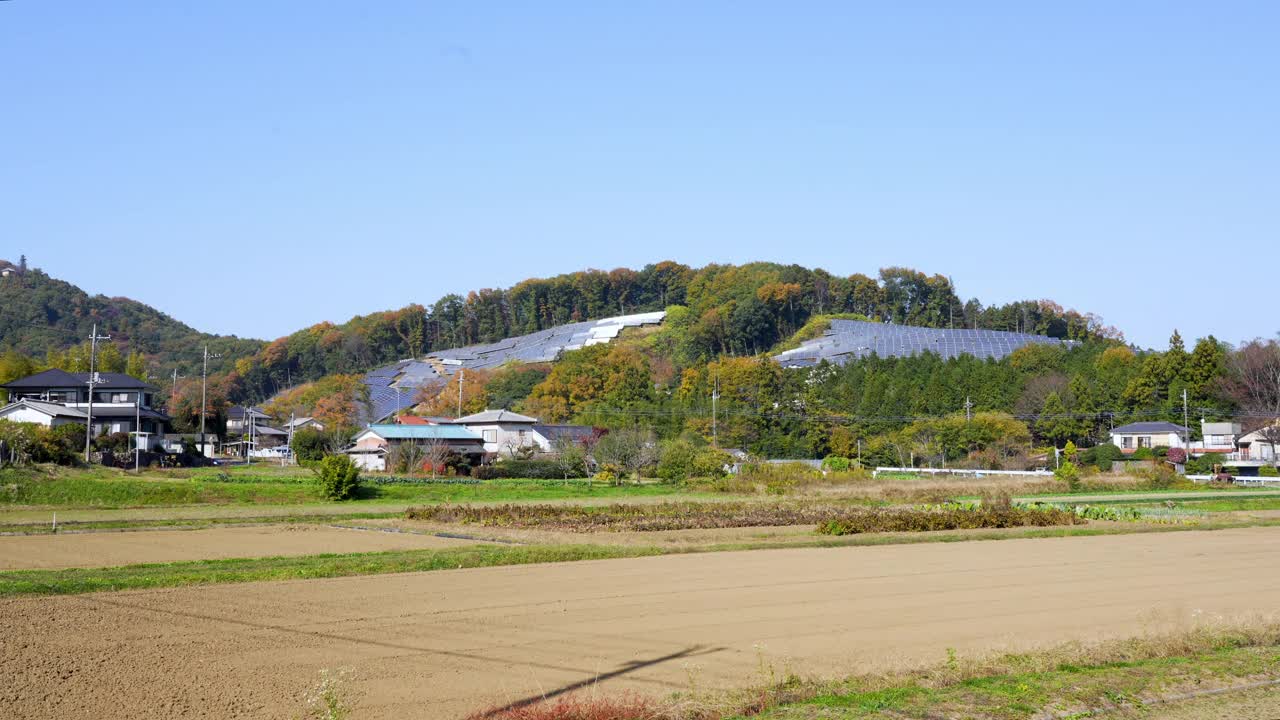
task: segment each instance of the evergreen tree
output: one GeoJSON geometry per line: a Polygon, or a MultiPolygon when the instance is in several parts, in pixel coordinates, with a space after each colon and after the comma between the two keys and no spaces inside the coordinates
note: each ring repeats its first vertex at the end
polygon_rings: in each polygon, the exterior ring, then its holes
{"type": "Polygon", "coordinates": [[[1039,417],[1036,422],[1036,431],[1045,439],[1057,447],[1072,437],[1076,429],[1073,425],[1073,420],[1068,416],[1068,412],[1058,393],[1052,391],[1046,398],[1039,417]]]}
{"type": "Polygon", "coordinates": [[[1165,384],[1171,382],[1175,379],[1184,377],[1188,364],[1189,357],[1186,351],[1184,343],[1179,332],[1175,330],[1169,340],[1169,347],[1163,357],[1164,363],[1163,371],[1165,384]]]}
{"type": "Polygon", "coordinates": [[[1206,400],[1211,392],[1214,384],[1224,371],[1226,353],[1221,343],[1211,335],[1197,341],[1189,359],[1185,376],[1191,393],[1198,400],[1206,400]]]}

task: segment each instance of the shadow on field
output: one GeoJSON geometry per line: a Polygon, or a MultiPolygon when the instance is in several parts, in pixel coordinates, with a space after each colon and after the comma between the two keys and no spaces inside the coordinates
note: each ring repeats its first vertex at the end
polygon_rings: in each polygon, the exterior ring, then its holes
{"type": "Polygon", "coordinates": [[[555,697],[645,668],[673,660],[718,652],[725,648],[721,647],[706,648],[695,645],[670,654],[646,660],[636,660],[624,664],[612,672],[604,673],[533,696],[521,699],[504,706],[495,708],[476,716],[481,718],[490,717],[550,699],[555,697]]]}

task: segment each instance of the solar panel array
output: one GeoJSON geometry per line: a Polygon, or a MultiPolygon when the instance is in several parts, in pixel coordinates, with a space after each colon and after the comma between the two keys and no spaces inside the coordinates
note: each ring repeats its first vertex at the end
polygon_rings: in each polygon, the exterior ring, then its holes
{"type": "Polygon", "coordinates": [[[965,329],[938,329],[849,320],[833,320],[830,329],[821,337],[804,343],[798,348],[781,353],[774,358],[786,367],[809,367],[824,360],[838,364],[872,355],[883,357],[902,357],[931,352],[945,359],[966,355],[982,358],[1000,359],[1029,344],[1070,345],[1070,341],[1032,334],[989,330],[965,329]]]}
{"type": "Polygon", "coordinates": [[[532,363],[554,361],[561,352],[609,342],[626,328],[660,324],[665,317],[665,312],[658,311],[569,324],[493,343],[439,351],[421,359],[404,360],[366,373],[363,381],[369,388],[372,419],[379,419],[415,405],[420,388],[444,384],[460,369],[489,369],[499,367],[509,362],[532,363]]]}

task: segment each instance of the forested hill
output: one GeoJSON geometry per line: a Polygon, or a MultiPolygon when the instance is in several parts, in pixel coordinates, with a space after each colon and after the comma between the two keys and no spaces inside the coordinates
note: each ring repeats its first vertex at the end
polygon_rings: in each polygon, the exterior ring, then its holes
{"type": "Polygon", "coordinates": [[[0,279],[0,351],[16,350],[40,364],[76,364],[79,356],[50,361],[49,352],[78,351],[94,324],[124,350],[144,353],[153,376],[166,376],[175,369],[186,375],[198,374],[200,349],[204,343],[224,357],[210,365],[223,401],[263,400],[286,388],[334,374],[362,372],[387,363],[441,349],[495,341],[571,322],[660,309],[669,310],[664,335],[666,361],[681,369],[722,357],[752,355],[769,351],[800,331],[815,332],[823,317],[841,314],[927,327],[970,327],[1022,331],[1075,340],[1118,335],[1094,316],[1064,309],[1051,301],[1032,300],[988,308],[975,299],[962,300],[948,278],[904,268],[882,268],[876,277],[860,274],[839,277],[823,270],[782,264],[709,265],[699,269],[667,260],[638,269],[588,270],[523,281],[511,287],[446,295],[431,303],[355,317],[342,324],[320,323],[269,343],[204,334],[150,307],[130,299],[94,296],[33,268],[0,279]]]}
{"type": "Polygon", "coordinates": [[[448,294],[429,306],[412,305],[398,310],[357,317],[342,325],[323,323],[272,342],[253,358],[239,362],[228,389],[236,398],[266,398],[287,387],[332,374],[359,372],[404,358],[419,357],[434,350],[491,342],[576,321],[663,309],[669,310],[665,333],[669,344],[668,359],[680,368],[726,355],[753,355],[771,350],[816,318],[837,313],[927,327],[969,327],[1020,331],[1076,340],[1120,335],[1093,315],[1074,312],[1044,299],[987,307],[975,299],[961,300],[948,278],[904,268],[885,268],[875,277],[859,274],[841,277],[822,270],[782,264],[709,265],[698,269],[666,260],[640,269],[588,270],[521,282],[507,289],[481,289],[465,296],[448,294]]]}
{"type": "MultiPolygon", "coordinates": [[[[134,351],[144,354],[153,374],[164,374],[177,366],[194,367],[206,342],[212,351],[231,359],[253,355],[263,346],[262,341],[204,334],[143,303],[126,298],[90,295],[75,285],[51,277],[41,270],[24,268],[22,262],[8,276],[0,278],[0,351],[16,351],[42,365],[66,350],[73,350],[87,340],[96,322],[100,334],[111,336],[111,342],[127,352],[134,351]]],[[[0,267],[11,265],[0,259],[0,267]]],[[[66,361],[61,357],[55,364],[66,361]]]]}

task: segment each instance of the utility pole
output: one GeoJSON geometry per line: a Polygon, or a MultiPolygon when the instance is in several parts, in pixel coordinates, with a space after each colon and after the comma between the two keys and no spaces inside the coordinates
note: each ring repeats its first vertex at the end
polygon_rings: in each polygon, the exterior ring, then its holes
{"type": "Polygon", "coordinates": [[[176,409],[177,399],[177,384],[178,380],[187,378],[178,374],[178,369],[175,367],[172,374],[172,384],[170,410],[170,414],[175,407],[176,409]]]}
{"type": "Polygon", "coordinates": [[[140,471],[140,452],[141,430],[140,403],[143,391],[139,390],[135,399],[135,431],[134,435],[135,455],[135,472],[140,471]]]}
{"type": "Polygon", "coordinates": [[[203,349],[202,382],[202,399],[200,411],[200,450],[201,454],[206,454],[205,425],[205,420],[207,404],[207,376],[208,362],[210,358],[220,358],[221,354],[210,354],[206,343],[203,349]]]}
{"type": "Polygon", "coordinates": [[[1184,449],[1188,458],[1190,457],[1190,431],[1188,405],[1188,392],[1185,387],[1182,392],[1182,396],[1184,408],[1184,449]]]}
{"type": "Polygon", "coordinates": [[[85,462],[90,463],[90,455],[93,423],[92,418],[94,389],[98,382],[95,370],[96,348],[98,340],[109,340],[111,336],[98,336],[95,322],[90,336],[91,346],[89,376],[87,383],[88,387],[88,401],[86,427],[85,462]]]}
{"type": "Polygon", "coordinates": [[[252,465],[252,454],[255,444],[254,440],[255,420],[256,420],[254,407],[250,406],[247,410],[249,421],[248,443],[246,447],[246,464],[252,465]]]}
{"type": "Polygon", "coordinates": [[[966,423],[970,422],[972,418],[972,409],[973,405],[970,396],[966,396],[966,400],[964,405],[966,414],[966,423]]]}
{"type": "Polygon", "coordinates": [[[282,467],[285,467],[288,455],[292,454],[292,444],[295,421],[296,421],[295,412],[291,411],[290,420],[288,428],[287,447],[289,449],[288,453],[282,455],[282,467]]]}
{"type": "Polygon", "coordinates": [[[712,397],[713,419],[712,427],[713,433],[713,447],[718,448],[718,412],[719,386],[718,376],[714,379],[712,397]]]}
{"type": "Polygon", "coordinates": [[[463,417],[462,411],[463,401],[463,382],[465,374],[465,368],[459,368],[458,377],[458,401],[457,418],[463,417]]]}

